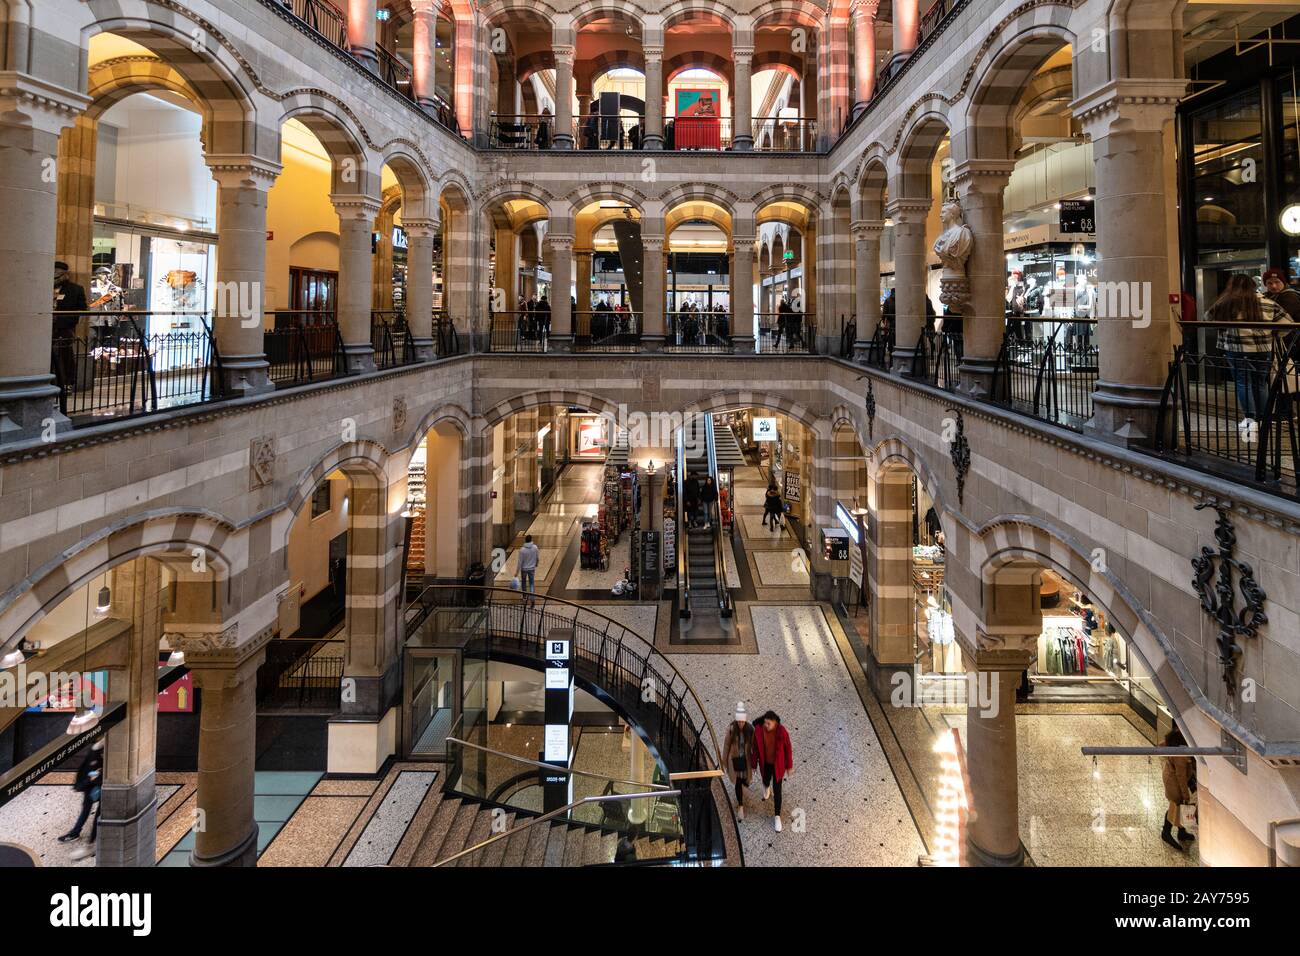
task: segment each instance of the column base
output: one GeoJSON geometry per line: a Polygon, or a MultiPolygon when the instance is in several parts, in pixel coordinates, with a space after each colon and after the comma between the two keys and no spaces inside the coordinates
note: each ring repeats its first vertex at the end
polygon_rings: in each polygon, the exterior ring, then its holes
{"type": "Polygon", "coordinates": [[[411,338],[410,341],[411,350],[414,357],[416,363],[434,361],[437,357],[435,344],[432,338],[423,338],[423,339],[411,338]]]}
{"type": "Polygon", "coordinates": [[[1100,440],[1126,447],[1151,447],[1155,442],[1160,401],[1163,390],[1161,386],[1129,385],[1099,381],[1093,393],[1094,415],[1085,427],[1085,433],[1100,440]]]}
{"type": "Polygon", "coordinates": [[[973,358],[968,357],[963,359],[958,368],[959,374],[958,393],[982,400],[989,398],[993,395],[993,381],[997,363],[995,359],[973,358]]]}
{"type": "Polygon", "coordinates": [[[0,444],[55,437],[71,428],[71,422],[59,409],[58,402],[59,390],[51,373],[0,379],[0,444]]]}
{"type": "Polygon", "coordinates": [[[350,54],[368,70],[373,73],[379,73],[379,65],[378,56],[372,48],[364,47],[354,47],[349,47],[350,54]]]}
{"type": "Polygon", "coordinates": [[[269,365],[263,354],[244,356],[224,356],[221,361],[222,383],[222,397],[231,398],[265,393],[275,390],[275,386],[269,377],[269,365]]]}
{"type": "Polygon", "coordinates": [[[641,352],[658,352],[662,351],[667,341],[666,336],[662,335],[643,334],[640,339],[641,352]]]}
{"type": "Polygon", "coordinates": [[[556,134],[553,138],[551,149],[560,150],[574,150],[574,140],[572,135],[568,134],[556,134]]]}
{"type": "Polygon", "coordinates": [[[753,334],[749,335],[731,336],[730,339],[733,353],[745,355],[755,353],[755,347],[756,343],[753,334]]]}
{"type": "Polygon", "coordinates": [[[1023,843],[1018,844],[1017,850],[1013,853],[1008,855],[998,854],[984,850],[968,839],[967,844],[967,859],[970,866],[977,867],[1019,867],[1025,865],[1026,853],[1023,843]]]}
{"type": "Polygon", "coordinates": [[[907,688],[907,700],[911,700],[915,679],[914,674],[915,664],[893,664],[880,662],[876,659],[872,648],[867,648],[867,657],[864,670],[869,684],[876,699],[886,705],[893,706],[893,699],[899,687],[907,688]]]}
{"type": "Polygon", "coordinates": [[[853,343],[852,350],[852,361],[858,364],[868,364],[871,357],[872,349],[870,340],[857,340],[853,343]]]}
{"type": "Polygon", "coordinates": [[[154,773],[152,772],[134,785],[103,785],[99,811],[96,847],[96,865],[100,867],[150,867],[155,866],[157,830],[157,803],[154,773]]]}
{"type": "Polygon", "coordinates": [[[913,378],[914,361],[916,353],[916,348],[900,348],[896,347],[893,352],[890,372],[904,378],[913,378]]]}
{"type": "Polygon", "coordinates": [[[663,139],[662,135],[646,135],[642,143],[642,149],[652,151],[663,151],[663,139]]]}
{"type": "Polygon", "coordinates": [[[733,138],[731,151],[753,151],[753,138],[751,134],[750,136],[738,136],[733,138]]]}
{"type": "Polygon", "coordinates": [[[251,826],[251,831],[235,848],[213,856],[201,856],[196,849],[191,851],[189,862],[191,867],[256,867],[259,827],[255,821],[251,826]]]}
{"type": "Polygon", "coordinates": [[[563,335],[553,334],[548,336],[546,352],[549,354],[554,353],[568,353],[573,351],[573,335],[563,335]]]}
{"type": "Polygon", "coordinates": [[[376,371],[376,366],[374,360],[373,347],[368,343],[353,345],[344,344],[343,349],[344,366],[345,374],[363,374],[376,371]]]}

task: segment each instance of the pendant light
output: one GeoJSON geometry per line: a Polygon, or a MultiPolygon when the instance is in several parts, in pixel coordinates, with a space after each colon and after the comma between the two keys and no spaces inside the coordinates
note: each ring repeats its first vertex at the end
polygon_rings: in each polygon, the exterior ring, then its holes
{"type": "Polygon", "coordinates": [[[66,731],[66,735],[75,736],[93,727],[98,722],[98,715],[92,709],[86,709],[76,714],[71,720],[66,731]]]}
{"type": "Polygon", "coordinates": [[[0,657],[0,669],[8,669],[17,666],[25,661],[25,655],[17,648],[7,653],[0,657]]]}
{"type": "Polygon", "coordinates": [[[96,606],[96,612],[100,614],[107,614],[111,607],[111,591],[106,583],[98,591],[96,606]]]}
{"type": "Polygon", "coordinates": [[[185,653],[181,650],[177,649],[171,651],[167,661],[167,666],[172,667],[183,666],[185,663],[185,653]]]}

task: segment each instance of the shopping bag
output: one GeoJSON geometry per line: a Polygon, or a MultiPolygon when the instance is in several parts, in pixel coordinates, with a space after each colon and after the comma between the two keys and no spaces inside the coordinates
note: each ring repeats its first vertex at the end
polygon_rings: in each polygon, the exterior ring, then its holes
{"type": "Polygon", "coordinates": [[[1198,826],[1198,808],[1196,803],[1184,803],[1179,805],[1178,811],[1179,827],[1191,831],[1195,831],[1198,826]]]}

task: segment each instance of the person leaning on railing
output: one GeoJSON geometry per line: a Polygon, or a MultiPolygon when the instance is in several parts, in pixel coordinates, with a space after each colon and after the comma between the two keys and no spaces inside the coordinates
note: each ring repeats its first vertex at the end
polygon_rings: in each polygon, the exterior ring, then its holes
{"type": "Polygon", "coordinates": [[[1249,323],[1290,323],[1290,317],[1275,303],[1258,295],[1253,277],[1243,274],[1235,274],[1229,277],[1226,289],[1208,310],[1207,317],[1211,322],[1230,324],[1219,329],[1217,345],[1224,353],[1233,377],[1238,405],[1243,417],[1242,426],[1257,422],[1265,408],[1275,348],[1280,344],[1280,337],[1270,329],[1245,327],[1249,323]]]}
{"type": "Polygon", "coordinates": [[[87,309],[86,289],[71,280],[68,263],[58,260],[54,265],[53,294],[53,323],[52,332],[56,369],[64,385],[71,386],[75,372],[75,363],[73,343],[81,316],[87,309]]]}

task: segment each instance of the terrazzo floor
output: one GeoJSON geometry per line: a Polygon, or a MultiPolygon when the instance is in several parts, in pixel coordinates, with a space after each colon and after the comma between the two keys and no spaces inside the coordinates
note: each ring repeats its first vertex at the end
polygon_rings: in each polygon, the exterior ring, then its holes
{"type": "Polygon", "coordinates": [[[820,606],[750,606],[758,655],[677,654],[673,662],[690,680],[706,706],[718,734],[724,735],[738,699],[746,700],[752,720],[770,708],[779,713],[792,739],[794,770],[784,786],[784,832],[774,833],[771,802],[761,803],[757,783],[746,792],[747,818],[739,824],[747,866],[797,865],[914,866],[925,849],[845,665],[834,634],[820,606]]]}
{"type": "MultiPolygon", "coordinates": [[[[75,849],[87,847],[95,812],[82,830],[82,839],[71,843],[58,843],[58,837],[69,830],[79,814],[82,803],[82,794],[72,789],[70,773],[66,782],[57,778],[61,775],[51,774],[52,782],[32,785],[0,809],[0,842],[17,844],[34,852],[42,866],[61,867],[92,867],[96,864],[94,854],[78,861],[71,858],[75,849]]],[[[156,790],[159,807],[181,788],[177,785],[157,784],[156,790]]]]}

